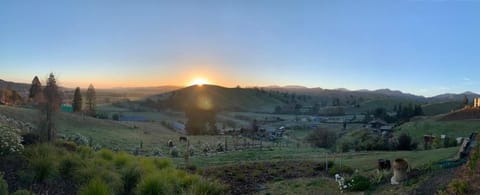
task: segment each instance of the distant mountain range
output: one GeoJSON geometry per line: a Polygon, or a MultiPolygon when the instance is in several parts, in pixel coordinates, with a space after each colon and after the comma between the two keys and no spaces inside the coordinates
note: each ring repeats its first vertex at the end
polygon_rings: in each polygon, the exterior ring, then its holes
{"type": "MultiPolygon", "coordinates": [[[[334,98],[338,98],[342,101],[348,101],[352,98],[360,98],[364,100],[391,99],[407,101],[430,103],[454,101],[462,101],[466,95],[470,100],[480,95],[469,91],[460,94],[450,93],[446,93],[431,97],[426,97],[402,92],[402,91],[386,89],[370,90],[350,90],[342,88],[336,89],[309,88],[297,85],[289,85],[287,86],[248,87],[253,90],[262,89],[266,91],[272,91],[300,95],[306,95],[316,97],[313,101],[329,101],[334,98]]],[[[122,88],[98,89],[96,90],[111,93],[128,93],[142,95],[146,97],[157,97],[174,92],[184,92],[195,88],[192,86],[183,88],[178,86],[159,86],[155,87],[132,87],[122,88]]],[[[30,84],[0,80],[0,89],[5,88],[13,89],[23,96],[27,96],[30,84]]],[[[225,93],[225,98],[231,101],[235,101],[235,97],[243,93],[237,92],[238,88],[229,88],[212,85],[205,85],[204,88],[216,88],[215,92],[220,94],[225,93]],[[230,94],[236,94],[231,96],[230,94]]],[[[269,98],[262,97],[262,102],[269,101],[268,99],[273,97],[270,92],[269,98]]],[[[62,88],[68,94],[74,89],[68,88],[62,88]]],[[[280,98],[275,96],[271,101],[279,103],[278,102],[280,98]]],[[[248,98],[244,95],[243,98],[248,98]]]]}

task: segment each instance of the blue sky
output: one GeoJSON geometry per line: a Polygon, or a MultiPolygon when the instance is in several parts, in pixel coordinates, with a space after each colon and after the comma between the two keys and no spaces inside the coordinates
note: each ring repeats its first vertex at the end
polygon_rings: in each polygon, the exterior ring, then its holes
{"type": "Polygon", "coordinates": [[[310,87],[364,89],[390,88],[428,96],[447,92],[480,91],[480,81],[477,76],[480,69],[480,1],[443,1],[439,0],[411,1],[282,1],[276,0],[160,1],[6,1],[0,1],[0,79],[28,82],[36,75],[44,77],[50,72],[55,72],[64,85],[86,87],[90,82],[99,87],[155,85],[183,85],[197,77],[206,77],[210,82],[227,86],[303,85],[310,87]]]}

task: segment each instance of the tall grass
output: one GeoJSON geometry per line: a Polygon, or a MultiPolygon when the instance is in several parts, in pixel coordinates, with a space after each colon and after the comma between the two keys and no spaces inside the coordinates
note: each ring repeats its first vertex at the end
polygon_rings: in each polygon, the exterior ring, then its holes
{"type": "Polygon", "coordinates": [[[88,185],[82,187],[80,190],[79,194],[82,195],[110,195],[110,191],[109,188],[106,183],[101,180],[97,178],[92,180],[87,184],[88,185]]]}
{"type": "Polygon", "coordinates": [[[83,195],[98,194],[180,194],[190,192],[209,192],[226,191],[221,185],[207,181],[196,175],[190,174],[175,168],[171,161],[167,159],[146,157],[139,157],[123,152],[117,153],[106,149],[95,152],[89,148],[83,146],[79,147],[75,150],[67,150],[62,143],[54,145],[50,144],[29,145],[25,150],[24,154],[28,162],[28,169],[22,170],[23,178],[32,178],[27,185],[54,185],[59,180],[66,180],[75,183],[76,186],[82,186],[78,192],[83,195]]]}
{"type": "Polygon", "coordinates": [[[8,186],[7,182],[3,179],[3,174],[4,173],[0,172],[0,195],[8,195],[8,186]]]}

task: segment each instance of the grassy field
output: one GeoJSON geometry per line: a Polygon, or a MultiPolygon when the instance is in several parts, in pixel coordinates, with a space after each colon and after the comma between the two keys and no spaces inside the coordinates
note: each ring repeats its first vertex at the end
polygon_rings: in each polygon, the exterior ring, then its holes
{"type": "MultiPolygon", "coordinates": [[[[245,163],[259,161],[282,160],[298,160],[321,161],[325,161],[325,155],[327,150],[323,149],[302,147],[297,149],[293,146],[292,147],[282,148],[275,148],[272,150],[254,150],[236,151],[225,153],[220,153],[210,156],[195,156],[190,159],[191,163],[199,167],[203,167],[229,165],[241,163],[245,163]]],[[[329,154],[326,159],[333,161],[338,164],[343,164],[362,171],[370,171],[376,169],[378,159],[389,159],[393,160],[397,158],[403,158],[407,160],[412,167],[416,167],[424,165],[428,163],[434,162],[455,157],[458,151],[458,147],[454,147],[450,148],[443,148],[434,150],[416,151],[374,152],[364,152],[329,154]]],[[[174,160],[179,164],[185,163],[179,158],[174,160]]]]}
{"type": "Polygon", "coordinates": [[[463,107],[463,103],[458,101],[450,101],[448,102],[435,103],[427,104],[423,105],[422,108],[424,112],[424,114],[428,116],[432,116],[436,115],[443,114],[450,112],[453,110],[456,110],[463,107]]]}
{"type": "Polygon", "coordinates": [[[467,137],[473,132],[478,132],[480,129],[480,120],[470,120],[448,121],[437,121],[442,116],[440,115],[432,117],[424,117],[410,121],[396,128],[394,134],[398,135],[401,133],[406,133],[408,134],[418,141],[422,141],[423,144],[423,135],[433,134],[438,136],[444,134],[450,137],[467,137]]]}

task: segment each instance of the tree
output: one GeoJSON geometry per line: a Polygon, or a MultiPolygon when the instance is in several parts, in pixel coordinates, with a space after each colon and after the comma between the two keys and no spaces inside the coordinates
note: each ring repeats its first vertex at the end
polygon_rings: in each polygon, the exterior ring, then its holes
{"type": "Polygon", "coordinates": [[[78,86],[75,90],[74,95],[72,106],[73,108],[73,112],[78,112],[82,111],[82,106],[83,102],[81,92],[79,87],[78,86]]]}
{"type": "Polygon", "coordinates": [[[58,85],[53,73],[50,73],[46,86],[43,92],[44,100],[42,103],[41,110],[44,118],[42,128],[46,132],[42,135],[48,142],[54,141],[56,133],[56,129],[54,119],[54,115],[60,108],[62,102],[62,98],[59,89],[58,85]]]}
{"type": "Polygon", "coordinates": [[[328,129],[324,128],[320,128],[315,130],[307,136],[306,141],[317,147],[325,148],[329,148],[335,144],[337,136],[336,135],[335,131],[328,129]]]}
{"type": "Polygon", "coordinates": [[[467,96],[465,94],[464,97],[463,103],[465,106],[469,104],[469,100],[467,96]]]}
{"type": "Polygon", "coordinates": [[[412,142],[412,138],[408,135],[404,133],[403,133],[398,137],[398,141],[397,150],[409,150],[416,149],[416,144],[412,142]]]}
{"type": "Polygon", "coordinates": [[[43,95],[42,92],[42,88],[41,83],[37,76],[36,75],[32,81],[32,83],[29,92],[29,100],[33,102],[34,104],[38,104],[41,100],[43,95]]]}
{"type": "Polygon", "coordinates": [[[89,115],[94,116],[96,115],[96,93],[93,85],[91,84],[90,84],[87,90],[86,97],[86,104],[87,108],[86,108],[89,115]]]}
{"type": "Polygon", "coordinates": [[[216,111],[213,109],[203,109],[196,107],[191,107],[186,109],[185,113],[188,120],[187,121],[185,128],[186,129],[188,134],[192,135],[209,134],[215,134],[219,132],[217,132],[216,123],[216,111]]]}

